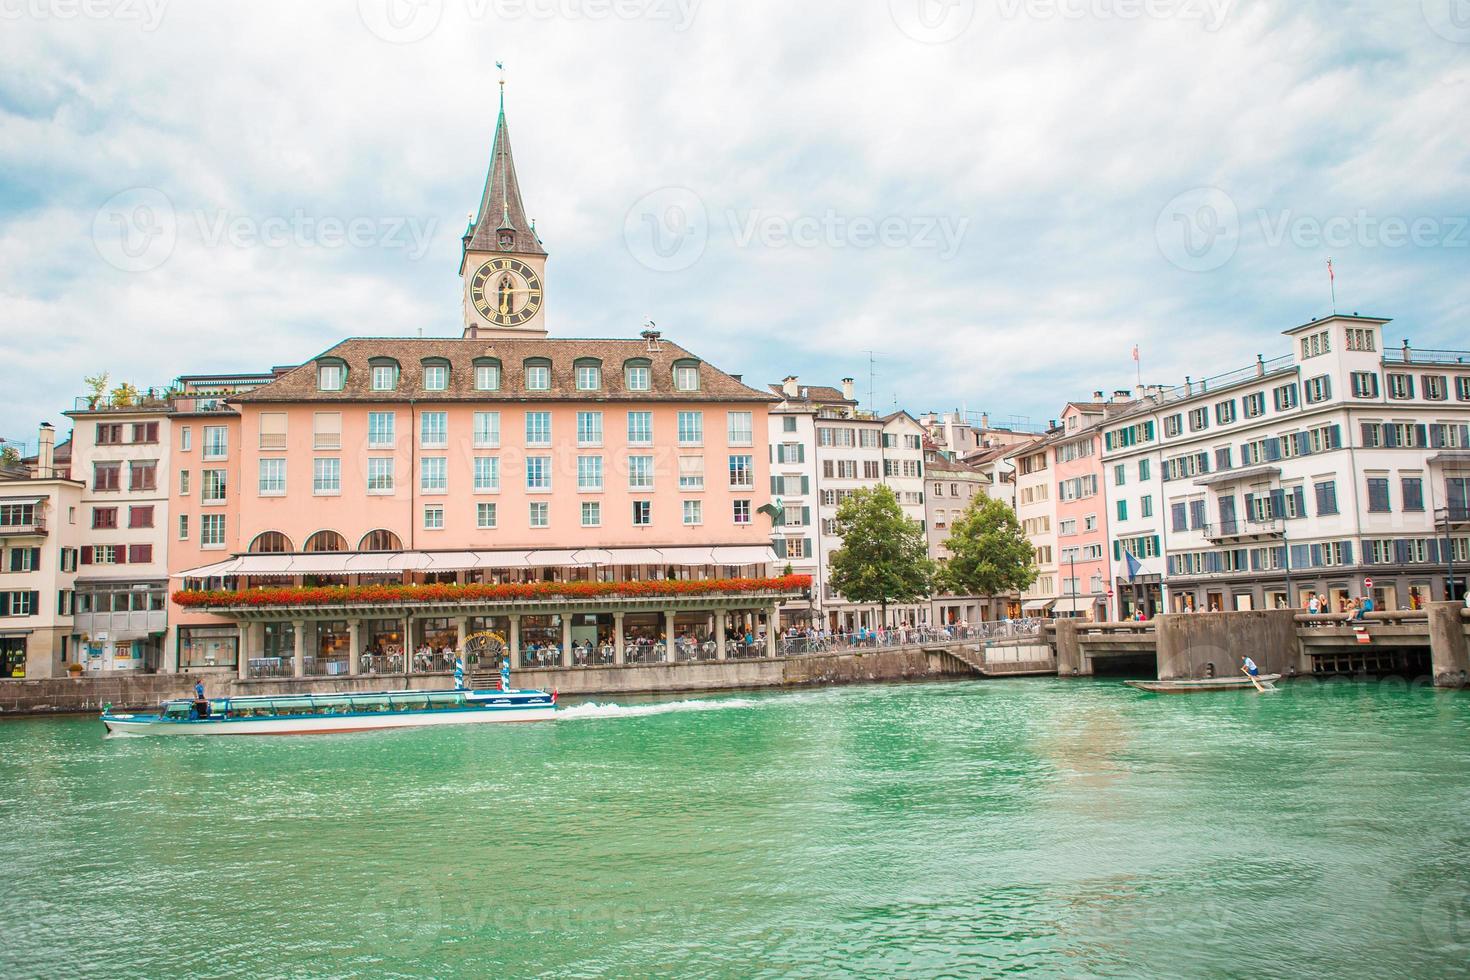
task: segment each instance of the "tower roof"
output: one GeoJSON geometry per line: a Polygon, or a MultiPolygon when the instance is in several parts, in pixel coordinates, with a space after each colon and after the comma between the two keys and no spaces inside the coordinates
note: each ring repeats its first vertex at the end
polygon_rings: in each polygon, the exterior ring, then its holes
{"type": "Polygon", "coordinates": [[[525,212],[513,159],[504,108],[504,82],[502,78],[500,108],[495,134],[489,171],[478,212],[464,239],[465,251],[471,250],[539,255],[546,254],[525,212]],[[499,242],[502,229],[511,233],[510,244],[503,248],[499,242]]]}

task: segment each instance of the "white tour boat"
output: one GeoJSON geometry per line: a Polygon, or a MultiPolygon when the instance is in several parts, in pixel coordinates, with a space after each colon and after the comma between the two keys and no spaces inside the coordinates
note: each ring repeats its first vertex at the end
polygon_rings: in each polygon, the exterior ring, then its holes
{"type": "Polygon", "coordinates": [[[555,717],[556,694],[538,690],[475,690],[453,689],[347,694],[256,696],[200,700],[179,699],[165,702],[157,713],[114,713],[109,706],[100,717],[109,732],[149,735],[198,735],[315,734],[440,725],[550,720],[555,717]]]}

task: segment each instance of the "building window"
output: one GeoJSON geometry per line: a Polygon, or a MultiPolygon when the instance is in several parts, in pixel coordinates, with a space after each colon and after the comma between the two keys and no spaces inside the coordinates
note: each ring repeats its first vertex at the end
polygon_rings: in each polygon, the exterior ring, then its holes
{"type": "Polygon", "coordinates": [[[1374,330],[1367,328],[1360,328],[1348,327],[1346,331],[1346,348],[1350,351],[1356,351],[1371,352],[1376,350],[1376,339],[1374,330]]]}
{"type": "Polygon", "coordinates": [[[599,411],[578,411],[577,416],[577,441],[579,446],[586,447],[601,446],[603,441],[603,413],[599,411]]]}
{"type": "Polygon", "coordinates": [[[201,500],[206,503],[214,503],[223,502],[226,498],[227,486],[226,471],[221,469],[210,469],[201,471],[202,482],[201,493],[201,500]]]}
{"type": "Polygon", "coordinates": [[[1352,393],[1354,397],[1363,398],[1377,398],[1379,393],[1379,381],[1378,376],[1375,372],[1353,371],[1351,377],[1352,393]]]}
{"type": "Polygon", "coordinates": [[[1316,507],[1318,516],[1336,515],[1338,510],[1335,481],[1324,481],[1315,484],[1316,507]]]}
{"type": "Polygon", "coordinates": [[[1116,486],[1122,486],[1126,484],[1126,469],[1125,465],[1120,463],[1114,465],[1114,481],[1116,486]]]}
{"type": "Polygon", "coordinates": [[[1278,387],[1273,390],[1273,397],[1276,410],[1283,411],[1298,407],[1298,393],[1296,384],[1292,383],[1278,387]]]}
{"type": "Polygon", "coordinates": [[[318,495],[338,495],[341,490],[341,462],[339,458],[333,457],[314,458],[313,473],[313,494],[318,495]]]}
{"type": "Polygon", "coordinates": [[[1209,416],[1208,409],[1203,407],[1190,410],[1188,417],[1190,431],[1195,432],[1207,429],[1209,425],[1209,416]]]}
{"type": "Polygon", "coordinates": [[[526,362],[525,369],[525,388],[529,391],[549,391],[551,387],[551,369],[549,363],[541,361],[526,362]]]}
{"type": "Polygon", "coordinates": [[[190,470],[179,470],[179,494],[186,497],[190,492],[190,470]]]}
{"type": "Polygon", "coordinates": [[[1368,507],[1368,513],[1389,513],[1391,509],[1389,490],[1389,482],[1387,478],[1367,477],[1368,507]]]}
{"type": "Polygon", "coordinates": [[[631,391],[648,391],[651,387],[651,369],[648,361],[639,361],[637,362],[629,362],[625,367],[625,387],[631,391]]]}
{"type": "Polygon", "coordinates": [[[393,448],[396,442],[395,425],[397,413],[389,412],[368,412],[368,438],[369,448],[393,448]]]}
{"type": "Polygon", "coordinates": [[[677,391],[684,392],[691,392],[698,391],[700,387],[699,378],[699,367],[695,364],[680,363],[674,366],[674,386],[677,391]]]}
{"type": "Polygon", "coordinates": [[[500,444],[500,413],[476,411],[473,417],[473,442],[474,448],[498,448],[500,444]]]}
{"type": "Polygon", "coordinates": [[[1388,396],[1394,399],[1405,400],[1414,398],[1413,376],[1405,374],[1392,374],[1387,375],[1388,396]]]}
{"type": "Polygon", "coordinates": [[[479,391],[495,391],[500,389],[501,381],[501,369],[499,363],[477,363],[475,367],[475,388],[479,391]]]}
{"type": "Polygon", "coordinates": [[[339,363],[323,363],[318,365],[318,389],[324,392],[333,392],[342,390],[344,385],[345,373],[343,366],[339,363]]]}
{"type": "Polygon", "coordinates": [[[398,378],[398,366],[390,364],[376,364],[371,367],[371,388],[375,391],[392,391],[396,389],[398,378]]]}
{"type": "Polygon", "coordinates": [[[736,525],[747,525],[751,523],[751,501],[747,499],[738,499],[732,501],[733,521],[736,525]]]}
{"type": "Polygon", "coordinates": [[[729,446],[748,446],[753,445],[753,416],[752,412],[734,411],[727,414],[727,442],[729,446]]]}
{"type": "Polygon", "coordinates": [[[276,496],[283,495],[286,491],[286,460],[282,458],[261,458],[259,462],[259,478],[258,491],[261,496],[276,496]]]}
{"type": "Polygon", "coordinates": [[[797,420],[795,416],[788,415],[783,418],[783,432],[788,433],[795,433],[797,430],[797,420]]]}
{"type": "Polygon", "coordinates": [[[420,491],[426,493],[447,493],[447,457],[422,457],[420,465],[421,484],[420,491]]]}
{"type": "Polygon", "coordinates": [[[341,413],[335,412],[319,412],[314,414],[313,439],[313,448],[320,450],[335,450],[341,448],[341,413]]]}
{"type": "Polygon", "coordinates": [[[473,488],[475,492],[498,492],[500,488],[500,477],[499,458],[492,456],[476,456],[474,460],[474,479],[473,488]]]}
{"type": "Polygon", "coordinates": [[[651,501],[643,500],[632,500],[633,526],[647,526],[651,524],[651,501]]]}
{"type": "Polygon", "coordinates": [[[629,411],[628,416],[628,444],[633,445],[651,445],[653,440],[652,431],[651,413],[647,411],[629,411]]]}
{"type": "Polygon", "coordinates": [[[601,491],[603,487],[603,460],[601,456],[579,456],[577,459],[578,491],[601,491]]]}
{"type": "Polygon", "coordinates": [[[1320,403],[1329,400],[1331,396],[1331,386],[1329,376],[1323,375],[1307,380],[1304,385],[1304,396],[1307,403],[1312,404],[1320,403]]]}
{"type": "Polygon", "coordinates": [[[703,441],[703,411],[679,411],[677,415],[677,436],[680,446],[701,446],[703,441]]]}
{"type": "Polygon", "coordinates": [[[179,515],[178,522],[178,536],[179,540],[188,540],[189,536],[189,515],[179,515]]]}
{"type": "Polygon", "coordinates": [[[206,514],[201,517],[200,526],[200,546],[204,548],[221,547],[225,546],[225,514],[206,514]]]}
{"type": "Polygon", "coordinates": [[[652,490],[654,483],[654,456],[629,456],[628,461],[628,489],[633,490],[652,490]]]}
{"type": "Polygon", "coordinates": [[[1470,375],[1462,375],[1455,378],[1456,399],[1460,401],[1470,401],[1470,375]]]}
{"type": "Polygon", "coordinates": [[[581,516],[581,526],[586,527],[596,527],[601,525],[600,512],[600,501],[583,501],[580,508],[581,516]]]}
{"type": "Polygon", "coordinates": [[[730,486],[731,489],[749,489],[754,487],[753,455],[731,455],[728,457],[730,486]]]}
{"type": "Polygon", "coordinates": [[[1401,488],[1403,504],[1402,509],[1406,512],[1424,512],[1424,499],[1422,478],[1416,477],[1402,477],[1401,482],[1401,488]]]}
{"type": "Polygon", "coordinates": [[[259,425],[258,444],[260,449],[267,450],[283,450],[287,448],[287,413],[281,413],[269,412],[259,415],[259,425]]]}
{"type": "Polygon", "coordinates": [[[228,429],[223,426],[203,426],[203,457],[207,460],[224,459],[228,454],[228,429]]]}
{"type": "Polygon", "coordinates": [[[423,386],[426,391],[443,391],[448,389],[449,377],[449,366],[442,364],[428,364],[423,366],[423,386]]]}
{"type": "Polygon", "coordinates": [[[1230,399],[1216,404],[1215,411],[1217,424],[1226,424],[1234,422],[1236,418],[1236,403],[1234,399],[1230,399]]]}
{"type": "Polygon", "coordinates": [[[138,505],[129,507],[129,528],[152,528],[154,524],[154,507],[150,505],[138,505]]]}
{"type": "Polygon", "coordinates": [[[93,529],[115,529],[118,525],[118,507],[94,507],[92,511],[92,521],[91,525],[93,529]]]}
{"type": "Polygon", "coordinates": [[[423,529],[428,530],[444,529],[444,507],[440,505],[428,505],[423,508],[423,529]]]}
{"type": "Polygon", "coordinates": [[[1127,510],[1127,500],[1119,500],[1116,505],[1117,519],[1120,521],[1128,521],[1127,510]]]}
{"type": "Polygon", "coordinates": [[[1427,400],[1447,400],[1447,386],[1446,377],[1441,375],[1424,375],[1421,380],[1423,398],[1427,400]]]}
{"type": "Polygon", "coordinates": [[[447,413],[440,411],[424,412],[421,416],[421,429],[420,442],[421,448],[445,448],[447,444],[447,413]]]}
{"type": "Polygon", "coordinates": [[[149,460],[145,461],[130,461],[129,466],[129,490],[136,491],[152,491],[157,489],[157,461],[149,460]]]}
{"type": "Polygon", "coordinates": [[[1152,498],[1151,496],[1146,495],[1141,498],[1140,504],[1141,515],[1144,519],[1153,516],[1152,498]]]}
{"type": "Polygon", "coordinates": [[[394,459],[390,457],[369,457],[368,462],[368,470],[367,489],[369,494],[393,494],[395,489],[394,472],[394,459]]]}
{"type": "Polygon", "coordinates": [[[552,441],[551,424],[551,413],[546,411],[530,411],[525,414],[525,445],[529,447],[549,447],[552,441]]]}
{"type": "Polygon", "coordinates": [[[682,502],[683,512],[683,524],[690,526],[702,524],[702,501],[698,500],[685,500],[682,502]]]}
{"type": "Polygon", "coordinates": [[[698,491],[704,489],[704,458],[700,456],[680,456],[678,461],[679,483],[679,489],[698,491]]]}
{"type": "Polygon", "coordinates": [[[180,438],[179,445],[180,451],[186,452],[192,450],[192,427],[183,425],[180,429],[180,438]]]}
{"type": "Polygon", "coordinates": [[[529,507],[529,525],[533,528],[543,528],[549,526],[549,504],[545,502],[530,502],[529,507]]]}
{"type": "Polygon", "coordinates": [[[575,368],[575,380],[577,391],[597,391],[602,387],[600,366],[594,363],[578,363],[575,368]]]}
{"type": "Polygon", "coordinates": [[[552,486],[551,479],[551,457],[545,456],[527,456],[525,462],[526,490],[540,492],[550,491],[552,486]]]}
{"type": "Polygon", "coordinates": [[[1248,418],[1256,418],[1265,414],[1265,392],[1256,392],[1243,397],[1244,416],[1248,418]]]}
{"type": "Polygon", "coordinates": [[[480,529],[494,529],[497,524],[497,505],[493,502],[481,502],[476,504],[476,526],[480,529]]]}
{"type": "Polygon", "coordinates": [[[1140,460],[1138,464],[1138,475],[1140,481],[1148,481],[1151,477],[1151,461],[1145,458],[1140,460]]]}
{"type": "Polygon", "coordinates": [[[1173,437],[1181,435],[1183,430],[1183,415],[1177,413],[1164,418],[1164,433],[1166,437],[1173,437]]]}

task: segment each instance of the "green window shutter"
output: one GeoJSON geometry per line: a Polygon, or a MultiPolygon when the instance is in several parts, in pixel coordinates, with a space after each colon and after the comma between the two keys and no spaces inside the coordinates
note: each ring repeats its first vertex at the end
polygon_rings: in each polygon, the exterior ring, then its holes
{"type": "Polygon", "coordinates": [[[1118,562],[1122,561],[1121,546],[1121,542],[1115,539],[1113,542],[1113,559],[1118,562]]]}
{"type": "Polygon", "coordinates": [[[806,496],[809,492],[809,477],[804,474],[801,478],[801,493],[806,496]]]}
{"type": "Polygon", "coordinates": [[[1162,554],[1160,539],[1159,535],[1152,536],[1153,552],[1155,556],[1162,554]]]}
{"type": "Polygon", "coordinates": [[[770,478],[771,488],[771,494],[774,496],[779,496],[781,492],[779,484],[779,478],[773,474],[770,478]]]}

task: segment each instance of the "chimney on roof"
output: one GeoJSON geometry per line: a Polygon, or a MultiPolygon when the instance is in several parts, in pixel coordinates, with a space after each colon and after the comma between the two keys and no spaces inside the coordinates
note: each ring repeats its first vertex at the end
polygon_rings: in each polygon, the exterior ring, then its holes
{"type": "Polygon", "coordinates": [[[1130,391],[1127,389],[1116,389],[1114,392],[1114,400],[1126,400],[1130,398],[1130,391]]]}
{"type": "Polygon", "coordinates": [[[1264,375],[1265,371],[1263,355],[1258,353],[1256,368],[1255,372],[1258,377],[1264,375]]]}
{"type": "Polygon", "coordinates": [[[55,430],[49,422],[42,422],[39,426],[36,477],[42,479],[51,479],[55,476],[54,463],[55,430]]]}
{"type": "Polygon", "coordinates": [[[980,418],[980,425],[981,429],[989,429],[989,418],[987,412],[982,412],[980,418]]]}
{"type": "Polygon", "coordinates": [[[1102,401],[1104,398],[1104,392],[1101,390],[1096,390],[1093,394],[1093,401],[1098,402],[1102,401]]]}
{"type": "Polygon", "coordinates": [[[844,399],[849,401],[853,400],[854,394],[853,386],[854,384],[854,379],[850,377],[841,379],[842,391],[844,399]]]}
{"type": "Polygon", "coordinates": [[[1405,338],[1402,343],[1403,359],[1406,364],[1411,362],[1411,349],[1409,340],[1405,338]]]}
{"type": "Polygon", "coordinates": [[[798,377],[793,375],[784,378],[782,382],[782,390],[784,395],[789,398],[795,398],[799,395],[798,377]]]}
{"type": "Polygon", "coordinates": [[[1059,426],[1056,419],[1051,419],[1048,423],[1048,430],[1055,429],[1059,426]]]}

